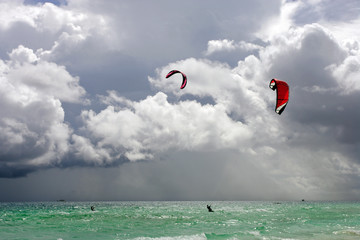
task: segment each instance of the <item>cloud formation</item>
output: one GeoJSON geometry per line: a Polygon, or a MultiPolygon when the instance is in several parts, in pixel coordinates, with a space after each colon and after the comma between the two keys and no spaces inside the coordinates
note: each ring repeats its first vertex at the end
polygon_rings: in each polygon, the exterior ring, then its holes
{"type": "Polygon", "coordinates": [[[134,160],[154,156],[138,153],[142,151],[148,153],[152,151],[159,153],[173,149],[181,151],[194,150],[198,151],[232,149],[252,156],[258,165],[262,166],[281,180],[285,179],[304,191],[311,191],[327,185],[323,178],[333,175],[341,177],[350,173],[357,175],[358,162],[356,157],[350,153],[360,144],[355,134],[351,134],[357,126],[347,123],[347,119],[360,120],[356,114],[346,107],[345,103],[359,96],[355,87],[351,93],[347,91],[351,83],[337,77],[337,72],[347,63],[352,51],[342,45],[324,28],[316,24],[294,29],[278,38],[273,38],[269,45],[259,49],[259,57],[249,56],[236,67],[232,68],[227,65],[203,59],[192,58],[176,62],[157,70],[155,78],[149,77],[150,83],[155,87],[175,96],[178,102],[172,103],[168,102],[165,94],[160,92],[140,102],[132,102],[111,93],[106,102],[121,103],[126,106],[116,108],[116,103],[99,113],[85,112],[88,128],[94,139],[100,139],[99,144],[115,147],[125,147],[126,156],[134,160]],[[291,100],[285,114],[280,118],[273,113],[274,93],[268,89],[268,81],[273,76],[288,80],[291,87],[291,100]],[[179,90],[180,78],[164,79],[167,72],[176,67],[187,73],[189,81],[185,89],[179,90]],[[200,102],[203,97],[212,97],[214,104],[201,105],[197,100],[180,100],[189,95],[197,97],[200,102]],[[132,126],[126,131],[117,132],[113,130],[122,128],[122,122],[126,126],[132,126]],[[103,130],[105,126],[113,126],[107,131],[103,130]],[[320,170],[309,171],[315,167],[320,170]],[[273,159],[270,165],[268,159],[273,159]]]}
{"type": "MultiPolygon", "coordinates": [[[[358,197],[360,186],[353,184],[359,180],[360,112],[356,111],[360,97],[359,71],[360,67],[359,39],[349,34],[351,28],[358,25],[359,19],[346,7],[340,8],[341,12],[351,14],[345,19],[332,13],[334,5],[327,5],[328,1],[274,1],[272,5],[265,1],[248,1],[239,9],[236,1],[220,7],[214,0],[205,5],[184,0],[175,10],[167,0],[157,3],[109,1],[107,5],[97,1],[69,1],[64,5],[56,6],[50,3],[26,5],[21,1],[3,1],[0,5],[0,40],[5,43],[0,48],[0,131],[0,177],[19,177],[44,168],[89,167],[112,167],[131,162],[156,161],[186,154],[202,158],[220,152],[228,158],[227,162],[262,174],[261,181],[269,181],[288,195],[294,194],[298,191],[321,198],[331,192],[342,193],[344,188],[358,197]],[[267,86],[272,78],[284,79],[290,86],[290,102],[281,117],[274,112],[275,93],[267,86]],[[176,75],[166,79],[166,74],[175,68],[187,74],[189,84],[180,90],[181,77],[176,75]],[[345,26],[341,31],[333,23],[345,26]]],[[[224,174],[235,175],[230,167],[223,167],[224,174]]],[[[221,164],[211,161],[218,169],[221,164]]],[[[357,6],[355,1],[346,6],[357,6]]]]}
{"type": "Polygon", "coordinates": [[[111,148],[111,152],[122,153],[131,161],[153,158],[152,154],[172,150],[186,150],[193,151],[211,149],[235,148],[248,140],[251,136],[251,132],[240,122],[233,121],[226,113],[224,108],[221,104],[211,105],[209,104],[203,105],[195,101],[183,101],[172,104],[168,102],[166,93],[158,92],[155,96],[150,96],[139,102],[127,102],[127,106],[123,107],[119,107],[109,106],[104,110],[97,114],[92,111],[84,111],[82,115],[86,128],[86,132],[91,133],[91,138],[97,140],[97,145],[102,146],[105,150],[111,148]]]}
{"type": "Polygon", "coordinates": [[[7,177],[17,176],[27,172],[24,169],[29,166],[29,171],[44,167],[55,165],[66,155],[69,149],[69,138],[72,131],[68,124],[64,122],[64,112],[61,102],[79,103],[85,100],[85,91],[79,84],[79,79],[70,75],[63,66],[59,66],[54,63],[41,61],[32,50],[20,45],[9,54],[10,60],[6,61],[0,61],[1,107],[1,121],[0,125],[1,131],[1,175],[7,177]],[[17,169],[21,169],[21,173],[17,174],[17,169]]]}

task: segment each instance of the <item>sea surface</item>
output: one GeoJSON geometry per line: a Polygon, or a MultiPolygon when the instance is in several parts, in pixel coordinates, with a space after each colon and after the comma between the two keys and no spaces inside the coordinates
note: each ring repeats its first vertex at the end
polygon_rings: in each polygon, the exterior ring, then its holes
{"type": "Polygon", "coordinates": [[[33,239],[39,240],[96,239],[115,239],[148,240],[154,239],[163,240],[176,240],[180,239],[191,240],[216,239],[227,239],[231,240],[244,239],[360,239],[360,202],[256,202],[248,202],[244,201],[234,202],[203,202],[199,201],[163,202],[138,202],[34,202],[12,203],[0,203],[0,240],[33,239]],[[213,212],[207,212],[206,204],[211,204],[213,212]],[[95,207],[94,211],[91,210],[91,205],[95,207]]]}

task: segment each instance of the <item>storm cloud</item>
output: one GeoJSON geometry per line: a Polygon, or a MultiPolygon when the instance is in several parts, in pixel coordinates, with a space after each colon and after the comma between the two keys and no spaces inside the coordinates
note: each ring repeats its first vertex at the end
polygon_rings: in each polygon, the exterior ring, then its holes
{"type": "MultiPolygon", "coordinates": [[[[360,117],[358,106],[360,99],[360,64],[359,39],[352,34],[360,19],[351,9],[358,4],[354,1],[344,5],[319,1],[231,1],[221,6],[217,1],[197,2],[183,1],[174,8],[172,2],[122,1],[70,1],[63,2],[3,1],[0,8],[0,40],[5,43],[0,46],[0,168],[0,187],[11,195],[0,200],[23,199],[39,199],[34,194],[14,193],[11,189],[25,184],[24,178],[34,183],[49,178],[49,171],[76,181],[77,172],[82,177],[92,173],[98,181],[93,195],[86,191],[75,194],[74,199],[168,200],[215,199],[291,199],[305,197],[315,199],[356,199],[360,193],[359,179],[360,117]],[[290,87],[290,102],[280,117],[275,112],[275,94],[268,86],[272,77],[286,81],[290,87]],[[165,79],[166,74],[173,69],[184,71],[189,79],[185,89],[180,89],[181,75],[165,79]],[[121,195],[103,190],[107,184],[126,193],[121,195]],[[233,193],[240,188],[244,194],[233,193]]],[[[45,199],[60,197],[54,193],[46,195],[45,191],[40,193],[45,199]]],[[[57,185],[67,197],[71,191],[64,186],[57,185]]],[[[88,189],[85,182],[78,185],[88,189]]]]}

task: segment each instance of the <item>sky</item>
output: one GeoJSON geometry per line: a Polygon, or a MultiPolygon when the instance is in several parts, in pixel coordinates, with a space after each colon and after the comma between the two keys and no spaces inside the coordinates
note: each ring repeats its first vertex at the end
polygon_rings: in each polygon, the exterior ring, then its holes
{"type": "Polygon", "coordinates": [[[85,0],[0,0],[0,201],[49,201],[61,199],[79,201],[124,200],[338,200],[360,200],[360,194],[360,40],[360,2],[356,0],[307,0],[301,1],[271,0],[218,1],[214,0],[184,1],[162,0],[153,1],[85,0]],[[290,100],[282,115],[275,114],[276,93],[268,87],[273,77],[285,81],[290,85],[290,100]],[[165,74],[174,69],[184,72],[188,78],[187,87],[180,89],[182,79],[179,74],[167,79],[165,74]]]}

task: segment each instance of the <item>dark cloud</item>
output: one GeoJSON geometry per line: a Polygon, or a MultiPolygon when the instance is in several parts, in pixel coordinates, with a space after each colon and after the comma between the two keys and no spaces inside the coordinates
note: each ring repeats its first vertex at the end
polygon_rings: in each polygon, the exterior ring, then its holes
{"type": "Polygon", "coordinates": [[[0,47],[0,53],[1,59],[8,59],[8,53],[9,53],[20,45],[23,45],[32,49],[37,49],[42,48],[47,49],[51,47],[58,36],[56,34],[55,36],[48,32],[47,31],[43,32],[38,31],[32,26],[25,22],[13,22],[10,28],[5,30],[0,28],[0,40],[2,43],[0,47]],[[39,41],[40,38],[43,41],[39,41]]]}
{"type": "Polygon", "coordinates": [[[224,152],[200,153],[195,154],[183,152],[161,161],[147,162],[140,162],[136,164],[125,164],[120,167],[104,168],[69,168],[61,170],[57,169],[50,169],[32,174],[26,178],[22,178],[10,180],[6,179],[0,181],[0,189],[3,193],[0,197],[0,201],[13,200],[19,201],[26,200],[32,201],[37,200],[57,200],[57,199],[94,201],[99,200],[181,200],[231,200],[235,199],[244,200],[258,199],[267,200],[277,199],[277,195],[281,193],[284,198],[290,197],[260,170],[244,157],[237,156],[236,160],[229,154],[224,152]],[[248,185],[250,181],[254,185],[248,185]],[[44,182],[43,179],[50,179],[44,182]]]}
{"type": "Polygon", "coordinates": [[[288,43],[284,42],[284,47],[278,46],[276,58],[274,58],[272,62],[269,62],[271,68],[269,72],[272,76],[276,76],[281,79],[287,79],[293,88],[300,87],[298,88],[320,86],[325,88],[329,88],[337,86],[335,79],[331,75],[331,73],[324,71],[326,67],[332,64],[339,64],[346,58],[347,54],[329,34],[319,25],[308,25],[303,33],[298,34],[299,39],[293,43],[288,43]]]}
{"type": "MultiPolygon", "coordinates": [[[[39,170],[38,168],[33,166],[29,166],[25,165],[26,166],[17,165],[16,167],[10,166],[6,163],[4,163],[0,160],[1,161],[0,166],[0,178],[18,178],[27,176],[28,174],[39,170]]],[[[7,160],[10,160],[17,159],[12,156],[5,156],[7,160]]]]}
{"type": "Polygon", "coordinates": [[[358,10],[360,6],[359,2],[355,0],[348,1],[334,0],[322,0],[315,4],[310,1],[304,1],[298,10],[294,15],[295,23],[300,25],[310,23],[318,22],[323,20],[326,21],[351,21],[358,18],[358,10]]]}
{"type": "Polygon", "coordinates": [[[90,9],[87,4],[77,5],[76,1],[70,1],[68,5],[87,11],[100,13],[104,13],[113,19],[109,22],[112,28],[116,33],[123,51],[129,55],[144,59],[148,62],[157,66],[165,64],[171,61],[177,60],[189,57],[198,57],[206,45],[209,39],[220,39],[224,38],[239,39],[246,39],[253,38],[252,33],[261,27],[262,21],[271,17],[278,12],[280,5],[280,1],[274,1],[270,2],[259,0],[248,2],[228,1],[227,4],[220,5],[215,1],[198,2],[184,1],[180,4],[175,5],[170,1],[159,1],[155,2],[141,1],[136,1],[131,3],[114,1],[108,1],[106,5],[99,2],[92,2],[90,9]],[[247,14],[249,12],[253,13],[251,15],[247,14]]]}
{"type": "Polygon", "coordinates": [[[360,120],[359,115],[353,108],[360,99],[358,92],[344,94],[344,90],[339,82],[343,79],[337,80],[328,68],[331,65],[339,65],[344,61],[347,56],[346,51],[323,29],[316,26],[309,31],[301,35],[301,41],[297,42],[296,45],[282,51],[275,59],[269,72],[274,76],[287,80],[291,87],[290,102],[286,110],[292,120],[308,126],[316,125],[327,129],[330,138],[335,137],[341,143],[357,143],[359,140],[358,129],[355,124],[360,120]]]}

